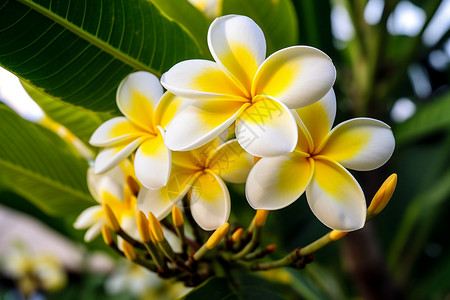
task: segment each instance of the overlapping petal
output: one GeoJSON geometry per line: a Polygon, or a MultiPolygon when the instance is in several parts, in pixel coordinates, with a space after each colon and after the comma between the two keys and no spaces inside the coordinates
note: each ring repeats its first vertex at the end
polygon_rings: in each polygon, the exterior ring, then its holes
{"type": "Polygon", "coordinates": [[[163,94],[163,90],[157,77],[150,73],[141,71],[130,74],[122,81],[117,91],[117,104],[121,112],[130,120],[140,127],[147,130],[153,131],[153,115],[159,100],[163,94]]]}
{"type": "Polygon", "coordinates": [[[216,137],[225,130],[237,119],[239,115],[249,104],[243,104],[240,102],[199,102],[190,106],[184,110],[177,116],[172,121],[167,128],[165,138],[165,142],[169,149],[176,151],[183,151],[195,149],[207,143],[216,137]]]}
{"type": "Polygon", "coordinates": [[[86,232],[84,238],[85,241],[88,242],[92,241],[92,240],[100,234],[102,226],[103,226],[104,222],[100,222],[93,224],[86,232]]]}
{"type": "Polygon", "coordinates": [[[350,231],[359,229],[364,226],[366,215],[366,204],[364,195],[358,183],[347,170],[337,163],[330,160],[316,159],[314,174],[312,179],[306,190],[308,203],[315,216],[328,227],[341,231],[350,231]]]}
{"type": "Polygon", "coordinates": [[[312,176],[313,171],[310,163],[307,158],[299,156],[293,153],[290,153],[282,156],[263,158],[253,167],[248,177],[246,185],[246,196],[249,203],[253,208],[269,210],[280,209],[285,207],[292,203],[302,195],[312,176]]]}
{"type": "Polygon", "coordinates": [[[239,88],[222,70],[217,63],[206,60],[189,60],[178,63],[161,76],[161,84],[169,91],[178,96],[194,100],[225,101],[246,101],[245,94],[239,88]]]}
{"type": "Polygon", "coordinates": [[[226,181],[233,183],[244,183],[250,171],[254,164],[254,157],[246,152],[239,144],[237,140],[233,139],[219,146],[212,155],[208,163],[208,168],[216,174],[226,181]]]}
{"type": "Polygon", "coordinates": [[[190,206],[192,215],[197,224],[204,230],[212,230],[216,229],[228,220],[230,212],[230,196],[227,188],[225,184],[218,176],[211,172],[205,172],[198,177],[191,189],[190,194],[190,206]]]}
{"type": "Polygon", "coordinates": [[[91,226],[97,222],[103,215],[103,211],[101,206],[100,205],[96,205],[88,208],[83,211],[78,217],[75,222],[73,226],[77,229],[85,229],[91,226]]]}
{"type": "Polygon", "coordinates": [[[331,89],[336,77],[336,72],[333,64],[330,58],[324,53],[318,49],[306,46],[294,46],[277,51],[266,59],[257,72],[252,87],[252,95],[269,95],[277,99],[290,108],[298,108],[306,106],[315,102],[322,98],[331,89]]]}
{"type": "Polygon", "coordinates": [[[170,92],[166,92],[160,100],[157,106],[155,113],[155,126],[160,126],[164,129],[166,129],[168,125],[177,114],[178,114],[193,103],[194,101],[183,98],[176,96],[170,92]]]}
{"type": "Polygon", "coordinates": [[[371,170],[379,167],[385,163],[391,156],[395,147],[395,140],[392,131],[388,125],[378,120],[367,118],[357,118],[341,123],[331,131],[324,147],[320,152],[320,155],[324,155],[338,162],[348,168],[361,171],[371,170]]]}
{"type": "Polygon", "coordinates": [[[136,175],[137,179],[146,187],[150,189],[157,189],[163,187],[167,182],[170,174],[171,166],[171,152],[165,145],[163,137],[163,129],[160,133],[152,138],[149,138],[143,142],[136,152],[134,163],[136,175]]]}
{"type": "Polygon", "coordinates": [[[113,146],[118,143],[128,140],[137,138],[143,134],[142,129],[136,126],[130,121],[124,117],[116,117],[109,120],[99,126],[93,134],[90,139],[89,143],[94,146],[100,147],[104,147],[113,146]]]}
{"type": "Polygon", "coordinates": [[[246,16],[229,15],[215,19],[210,26],[208,34],[208,43],[211,53],[215,60],[222,68],[226,73],[241,89],[249,98],[252,82],[257,70],[265,58],[266,52],[266,44],[263,32],[255,22],[246,16]]]}
{"type": "Polygon", "coordinates": [[[95,164],[94,171],[97,174],[105,172],[109,170],[118,164],[131,154],[139,145],[143,140],[143,138],[139,138],[130,143],[123,142],[113,147],[104,148],[104,149],[100,151],[95,160],[95,164]]]}
{"type": "Polygon", "coordinates": [[[335,118],[336,112],[336,100],[334,92],[332,88],[324,97],[317,102],[302,108],[296,109],[296,111],[311,137],[313,144],[313,148],[319,147],[322,142],[331,130],[335,118]]]}
{"type": "Polygon", "coordinates": [[[264,98],[254,103],[243,112],[236,121],[236,137],[239,143],[246,151],[255,156],[263,157],[281,155],[293,151],[297,143],[298,135],[297,125],[294,117],[289,109],[283,104],[268,98],[264,98]]]}

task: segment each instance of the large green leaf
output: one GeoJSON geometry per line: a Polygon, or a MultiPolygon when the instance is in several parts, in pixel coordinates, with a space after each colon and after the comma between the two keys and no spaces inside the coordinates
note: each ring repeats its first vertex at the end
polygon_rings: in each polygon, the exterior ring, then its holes
{"type": "Polygon", "coordinates": [[[450,125],[450,92],[448,92],[438,98],[434,99],[431,103],[419,109],[417,113],[410,119],[400,124],[394,128],[395,137],[399,145],[424,136],[438,130],[448,129],[450,125]]]}
{"type": "Polygon", "coordinates": [[[223,14],[238,14],[245,15],[251,18],[260,26],[264,33],[266,38],[268,54],[270,54],[280,49],[290,46],[298,44],[298,23],[294,8],[290,0],[269,1],[253,0],[248,0],[244,1],[238,0],[223,0],[223,14]]]}
{"type": "Polygon", "coordinates": [[[113,117],[110,113],[98,113],[77,108],[62,102],[56,101],[26,83],[22,83],[22,84],[27,92],[50,118],[64,126],[87,145],[92,134],[103,122],[113,117]]]}
{"type": "Polygon", "coordinates": [[[114,99],[116,89],[122,79],[131,72],[138,70],[145,70],[159,76],[177,62],[182,60],[201,56],[198,46],[188,33],[176,23],[169,20],[148,0],[88,0],[78,1],[56,0],[7,0],[0,3],[0,64],[30,84],[55,98],[93,110],[102,111],[112,111],[117,110],[114,99]]]}
{"type": "Polygon", "coordinates": [[[207,43],[207,34],[210,22],[205,15],[192,5],[189,1],[185,0],[149,0],[154,3],[170,18],[174,20],[187,29],[192,35],[196,40],[202,51],[207,57],[209,54],[209,49],[207,43]]]}
{"type": "Polygon", "coordinates": [[[46,213],[56,215],[78,214],[83,209],[95,203],[88,190],[86,182],[87,163],[74,152],[70,152],[67,148],[58,147],[55,142],[58,138],[55,134],[33,123],[24,120],[8,108],[0,105],[0,164],[0,172],[4,186],[32,202],[46,213]]]}

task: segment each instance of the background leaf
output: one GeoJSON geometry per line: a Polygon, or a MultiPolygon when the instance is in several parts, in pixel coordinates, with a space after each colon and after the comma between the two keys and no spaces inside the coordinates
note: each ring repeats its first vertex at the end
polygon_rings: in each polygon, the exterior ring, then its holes
{"type": "Polygon", "coordinates": [[[83,209],[95,203],[88,190],[86,182],[87,163],[77,155],[66,148],[57,147],[54,141],[60,138],[51,132],[33,123],[24,120],[4,106],[0,106],[0,155],[0,169],[3,185],[14,192],[32,202],[46,213],[59,216],[77,214],[83,209]]]}
{"type": "Polygon", "coordinates": [[[177,62],[182,60],[201,56],[197,43],[177,24],[167,19],[151,2],[144,0],[113,1],[99,0],[72,1],[60,0],[6,0],[0,6],[0,65],[17,75],[23,80],[55,98],[93,110],[102,111],[117,111],[115,103],[115,91],[121,80],[128,74],[137,70],[144,70],[159,76],[177,62]]]}
{"type": "Polygon", "coordinates": [[[298,21],[295,12],[295,10],[290,0],[269,1],[251,0],[242,1],[240,0],[223,0],[223,14],[236,14],[245,15],[253,19],[261,28],[265,35],[267,46],[267,55],[286,47],[298,44],[298,21]]]}
{"type": "Polygon", "coordinates": [[[89,145],[89,140],[95,130],[105,121],[112,118],[114,115],[107,113],[98,113],[77,108],[62,102],[56,101],[26,83],[22,83],[25,89],[32,99],[38,104],[48,117],[64,126],[81,140],[85,145],[89,145]]]}

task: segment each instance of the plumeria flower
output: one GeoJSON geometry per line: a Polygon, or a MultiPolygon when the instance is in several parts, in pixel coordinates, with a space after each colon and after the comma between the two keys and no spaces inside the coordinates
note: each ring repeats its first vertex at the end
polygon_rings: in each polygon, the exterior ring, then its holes
{"type": "Polygon", "coordinates": [[[235,139],[219,145],[219,139],[215,139],[209,143],[195,150],[184,152],[173,152],[173,161],[172,172],[167,186],[157,190],[142,188],[138,196],[138,209],[145,211],[150,211],[159,219],[163,219],[180,200],[187,194],[189,199],[192,216],[198,225],[205,230],[212,230],[216,229],[227,221],[230,213],[230,194],[223,180],[233,183],[244,183],[249,172],[254,163],[254,158],[242,149],[235,139]]]}
{"type": "Polygon", "coordinates": [[[246,185],[246,196],[251,206],[258,209],[274,210],[286,207],[300,197],[305,190],[308,203],[311,209],[318,219],[328,227],[342,231],[350,231],[358,229],[364,225],[366,216],[366,204],[364,194],[359,184],[346,168],[361,171],[371,170],[382,166],[392,155],[395,145],[395,141],[390,127],[381,121],[368,118],[357,118],[341,123],[331,130],[336,111],[336,99],[332,89],[322,100],[309,106],[296,110],[298,114],[299,134],[299,142],[293,152],[280,156],[261,159],[250,172],[246,185]]]}
{"type": "Polygon", "coordinates": [[[107,224],[106,215],[101,204],[105,203],[109,205],[120,225],[128,234],[137,239],[140,239],[135,218],[137,201],[133,191],[136,188],[131,188],[127,182],[132,181],[137,185],[133,175],[133,165],[127,160],[126,160],[106,173],[99,175],[95,174],[92,168],[88,168],[88,186],[93,198],[100,204],[88,208],[81,213],[73,225],[77,229],[84,229],[89,228],[86,233],[84,238],[87,243],[95,238],[101,231],[101,227],[105,224],[107,224]]]}
{"type": "Polygon", "coordinates": [[[295,46],[283,49],[266,58],[266,42],[262,31],[253,20],[245,16],[229,15],[213,20],[208,33],[208,45],[215,62],[197,59],[184,61],[177,64],[162,76],[161,83],[169,91],[180,97],[196,100],[193,104],[176,116],[166,130],[166,145],[171,149],[177,151],[191,150],[208,143],[236,121],[235,133],[238,142],[249,153],[256,156],[274,156],[293,151],[297,143],[297,127],[295,119],[289,109],[306,106],[322,98],[331,88],[335,79],[335,68],[329,57],[315,48],[304,46],[295,46]]]}
{"type": "Polygon", "coordinates": [[[217,17],[221,14],[222,8],[222,0],[187,0],[200,11],[204,13],[208,18],[213,19],[217,17]]]}
{"type": "Polygon", "coordinates": [[[102,173],[108,171],[122,161],[137,149],[134,161],[136,175],[139,181],[148,188],[157,189],[166,184],[170,173],[171,159],[171,153],[164,143],[164,129],[176,112],[181,106],[182,100],[169,93],[164,93],[157,77],[147,72],[136,72],[126,77],[121,83],[117,91],[117,106],[126,117],[116,117],[104,123],[95,131],[90,140],[90,144],[100,147],[105,147],[98,155],[95,161],[95,173],[102,173]]]}

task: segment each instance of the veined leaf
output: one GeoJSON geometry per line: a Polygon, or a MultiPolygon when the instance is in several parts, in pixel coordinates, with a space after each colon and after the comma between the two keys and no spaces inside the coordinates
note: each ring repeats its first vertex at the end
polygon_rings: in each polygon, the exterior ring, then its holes
{"type": "Polygon", "coordinates": [[[238,0],[223,0],[223,14],[238,14],[245,15],[253,19],[261,28],[265,35],[267,46],[267,53],[268,55],[280,49],[297,44],[298,42],[298,22],[294,8],[290,0],[269,1],[253,0],[248,0],[244,1],[238,0]]]}
{"type": "Polygon", "coordinates": [[[192,35],[195,39],[198,44],[201,48],[202,52],[211,59],[213,58],[209,56],[209,49],[207,43],[207,34],[210,22],[205,15],[192,5],[189,1],[185,0],[149,0],[157,6],[170,18],[174,20],[187,29],[192,35]]]}
{"type": "Polygon", "coordinates": [[[87,145],[88,145],[89,140],[95,130],[105,121],[113,117],[110,113],[98,113],[77,108],[62,102],[56,101],[29,85],[23,82],[22,84],[29,95],[42,109],[51,119],[59,123],[65,127],[87,145]]]}
{"type": "Polygon", "coordinates": [[[449,128],[450,122],[450,114],[448,113],[450,110],[450,93],[446,93],[421,109],[410,119],[400,124],[394,128],[395,137],[399,145],[415,139],[420,138],[434,131],[442,129],[449,128]]]}
{"type": "Polygon", "coordinates": [[[128,74],[137,70],[144,70],[159,76],[177,62],[182,60],[201,56],[198,46],[188,33],[177,24],[169,20],[148,0],[89,0],[77,1],[55,0],[5,0],[0,5],[0,65],[17,75],[23,80],[53,97],[75,105],[98,111],[112,111],[117,110],[115,103],[115,91],[121,80],[128,74]]]}
{"type": "Polygon", "coordinates": [[[53,138],[58,138],[57,136],[36,124],[24,120],[14,112],[4,106],[0,106],[0,164],[0,172],[4,186],[30,201],[49,214],[58,215],[77,214],[83,209],[95,203],[88,190],[86,182],[87,163],[77,155],[64,148],[56,147],[53,138]]]}

